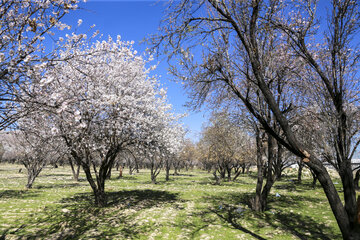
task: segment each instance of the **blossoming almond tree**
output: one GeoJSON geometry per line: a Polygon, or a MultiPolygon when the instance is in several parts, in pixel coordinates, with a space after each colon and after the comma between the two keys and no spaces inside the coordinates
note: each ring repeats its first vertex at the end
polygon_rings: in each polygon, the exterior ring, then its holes
{"type": "Polygon", "coordinates": [[[19,130],[13,132],[15,139],[15,146],[18,153],[19,161],[23,164],[27,171],[27,181],[26,188],[31,188],[35,180],[47,164],[52,163],[56,163],[59,159],[63,157],[64,153],[63,151],[64,147],[56,136],[49,134],[49,127],[48,116],[42,112],[34,111],[25,118],[18,120],[18,126],[19,130]]]}
{"type": "Polygon", "coordinates": [[[170,152],[176,151],[177,145],[177,129],[181,130],[177,122],[177,117],[170,111],[172,106],[166,103],[166,91],[160,87],[158,81],[153,77],[149,77],[149,69],[145,68],[146,61],[132,49],[132,43],[121,41],[119,36],[115,41],[110,38],[106,41],[98,41],[92,44],[87,43],[84,35],[79,36],[74,34],[65,41],[63,50],[59,53],[61,59],[66,60],[57,62],[42,75],[40,80],[33,83],[32,88],[37,102],[34,106],[49,114],[49,120],[53,126],[52,133],[61,136],[75,161],[82,167],[95,196],[95,203],[99,206],[106,206],[105,180],[118,154],[130,147],[136,147],[159,154],[163,148],[170,152]]]}
{"type": "Polygon", "coordinates": [[[19,117],[20,113],[16,111],[16,102],[20,102],[18,91],[24,81],[29,81],[28,73],[33,67],[34,63],[38,63],[51,58],[52,53],[45,51],[44,38],[48,35],[53,35],[52,29],[60,29],[60,30],[71,27],[59,21],[71,10],[75,10],[77,7],[78,0],[43,0],[39,1],[27,0],[7,0],[0,2],[0,103],[0,130],[4,129],[15,121],[19,117]]]}

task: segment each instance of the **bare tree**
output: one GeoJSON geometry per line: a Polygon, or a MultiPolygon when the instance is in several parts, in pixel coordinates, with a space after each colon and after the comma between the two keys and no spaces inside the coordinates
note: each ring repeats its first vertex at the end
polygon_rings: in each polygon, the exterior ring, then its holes
{"type": "Polygon", "coordinates": [[[146,159],[148,163],[150,170],[150,176],[152,184],[157,184],[157,177],[160,173],[164,163],[164,157],[159,154],[149,153],[147,154],[146,155],[146,159]]]}
{"type": "Polygon", "coordinates": [[[352,132],[350,115],[347,110],[351,103],[357,105],[358,94],[357,67],[358,53],[354,37],[359,27],[358,0],[331,1],[331,12],[328,17],[327,29],[325,33],[325,42],[316,45],[313,35],[317,28],[316,1],[306,0],[300,3],[296,1],[226,0],[208,0],[196,1],[184,0],[179,2],[172,2],[169,8],[169,14],[163,23],[163,31],[159,38],[155,38],[153,44],[160,47],[170,55],[170,62],[179,58],[180,68],[172,68],[173,74],[179,77],[191,91],[194,105],[199,106],[207,100],[223,101],[232,98],[237,98],[257,120],[267,133],[268,143],[273,138],[280,144],[297,156],[314,172],[323,188],[344,239],[358,239],[360,230],[356,220],[356,198],[351,167],[351,159],[360,141],[354,139],[357,135],[352,132]],[[308,149],[294,131],[291,120],[287,116],[288,110],[294,103],[299,104],[298,99],[302,99],[305,105],[314,97],[326,104],[326,112],[334,121],[333,143],[336,150],[333,154],[339,167],[344,190],[345,206],[342,202],[327,171],[318,155],[308,149]],[[276,123],[270,125],[255,103],[254,92],[260,93],[276,123]],[[305,69],[312,73],[311,86],[300,72],[305,69]],[[317,94],[311,97],[306,90],[309,86],[318,88],[317,94]],[[202,53],[201,61],[191,54],[202,53]],[[276,82],[283,82],[281,89],[277,89],[276,82]],[[203,51],[190,51],[197,48],[203,51]],[[275,131],[278,127],[282,131],[275,131]]]}
{"type": "MultiPolygon", "coordinates": [[[[282,30],[289,38],[293,50],[306,61],[309,72],[313,78],[308,80],[312,85],[312,99],[318,104],[322,119],[330,137],[330,146],[333,150],[327,156],[338,171],[341,178],[344,191],[344,205],[334,203],[340,201],[327,196],[337,219],[344,238],[359,238],[357,210],[356,195],[351,164],[351,160],[360,142],[359,135],[359,107],[358,103],[359,99],[358,62],[359,57],[358,42],[355,38],[359,30],[360,22],[359,1],[337,1],[333,0],[331,3],[327,19],[328,28],[324,32],[324,42],[318,42],[318,46],[315,50],[310,39],[314,34],[313,29],[317,27],[316,2],[307,0],[307,5],[299,9],[298,13],[303,23],[272,20],[273,25],[282,30]]],[[[323,180],[318,171],[308,164],[324,187],[323,180]]]]}
{"type": "Polygon", "coordinates": [[[16,138],[16,144],[17,148],[20,153],[20,157],[19,161],[23,164],[27,171],[27,181],[26,188],[31,188],[35,180],[46,165],[51,163],[55,163],[63,156],[61,147],[64,145],[58,144],[60,142],[47,133],[50,129],[46,121],[47,116],[39,112],[34,112],[30,115],[28,115],[26,119],[19,119],[19,131],[14,131],[16,138]]]}
{"type": "Polygon", "coordinates": [[[188,171],[188,169],[193,167],[195,165],[196,157],[196,151],[195,144],[189,139],[185,139],[184,143],[183,141],[181,150],[179,154],[180,161],[177,163],[182,163],[182,166],[186,169],[184,170],[188,171]]]}
{"type": "Polygon", "coordinates": [[[251,153],[249,156],[248,151],[255,148],[251,148],[251,137],[238,126],[230,120],[230,115],[226,112],[214,112],[211,117],[208,125],[203,129],[201,141],[207,146],[207,158],[212,161],[214,173],[213,174],[218,183],[223,180],[232,181],[239,177],[241,164],[246,164],[245,157],[251,157],[251,153]],[[233,177],[232,175],[235,169],[235,174],[233,177]]]}

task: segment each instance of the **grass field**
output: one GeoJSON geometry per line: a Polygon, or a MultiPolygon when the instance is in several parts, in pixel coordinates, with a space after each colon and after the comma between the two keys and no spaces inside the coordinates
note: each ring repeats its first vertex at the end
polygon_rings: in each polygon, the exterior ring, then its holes
{"type": "MultiPolygon", "coordinates": [[[[97,208],[92,205],[93,198],[89,184],[82,175],[81,182],[73,182],[70,168],[45,169],[35,181],[33,189],[25,191],[26,173],[18,173],[19,165],[0,164],[0,239],[332,239],[341,239],[341,235],[321,187],[314,189],[310,188],[310,179],[306,179],[302,184],[297,184],[293,181],[295,173],[288,172],[284,178],[276,183],[272,190],[268,210],[263,213],[253,213],[245,203],[255,190],[256,176],[240,176],[237,181],[215,186],[209,173],[198,171],[182,171],[180,176],[171,176],[170,182],[165,182],[163,174],[158,177],[159,183],[155,185],[151,184],[149,171],[143,169],[138,174],[130,176],[125,173],[122,179],[110,179],[106,184],[109,202],[108,208],[97,208]]],[[[336,185],[341,192],[340,180],[334,179],[336,185]]]]}

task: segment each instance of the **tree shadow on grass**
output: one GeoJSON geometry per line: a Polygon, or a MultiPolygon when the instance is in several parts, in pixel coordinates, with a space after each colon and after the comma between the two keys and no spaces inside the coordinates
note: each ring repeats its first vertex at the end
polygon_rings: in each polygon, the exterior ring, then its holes
{"type": "Polygon", "coordinates": [[[231,224],[234,228],[239,230],[245,233],[250,235],[255,238],[259,240],[265,240],[265,238],[264,238],[252,231],[244,227],[239,223],[238,224],[239,213],[237,213],[235,208],[229,206],[225,208],[224,211],[212,209],[213,210],[209,210],[214,213],[222,220],[231,224]]]}
{"type": "Polygon", "coordinates": [[[224,227],[228,227],[229,223],[233,229],[239,230],[251,236],[256,239],[262,240],[266,239],[255,232],[249,229],[244,227],[238,220],[243,217],[242,213],[236,212],[237,208],[234,203],[241,201],[242,204],[247,204],[250,194],[222,194],[221,196],[217,196],[209,195],[203,197],[203,203],[209,203],[210,207],[208,207],[200,212],[196,212],[196,217],[200,218],[203,224],[197,225],[190,223],[181,223],[186,225],[180,227],[188,229],[193,229],[191,236],[194,237],[202,229],[206,228],[210,225],[216,224],[216,218],[225,223],[224,227]]]}
{"type": "MultiPolygon", "coordinates": [[[[141,207],[148,208],[167,202],[170,203],[176,201],[178,196],[176,194],[164,191],[145,189],[140,190],[127,190],[115,192],[107,192],[106,194],[108,203],[106,207],[119,206],[132,206],[130,205],[136,206],[140,205],[141,207]]],[[[87,205],[93,205],[94,199],[93,194],[87,193],[79,193],[74,196],[69,198],[65,198],[61,200],[61,203],[71,204],[76,202],[76,204],[81,203],[87,205]]]]}
{"type": "Polygon", "coordinates": [[[39,195],[37,192],[38,191],[30,190],[1,190],[0,193],[0,199],[24,199],[31,198],[35,197],[39,195]]]}
{"type": "Polygon", "coordinates": [[[51,173],[47,174],[42,174],[38,177],[48,178],[46,177],[71,177],[71,175],[66,173],[51,173]]]}
{"type": "Polygon", "coordinates": [[[277,206],[273,209],[268,209],[263,213],[259,213],[255,212],[250,209],[250,201],[254,196],[254,194],[248,193],[222,193],[221,196],[208,196],[204,197],[204,202],[210,202],[211,208],[203,213],[204,214],[211,212],[223,221],[229,223],[235,228],[243,232],[248,234],[257,239],[264,239],[264,237],[258,235],[256,232],[265,225],[269,225],[276,229],[280,229],[292,234],[301,239],[340,239],[341,237],[334,229],[320,222],[316,221],[310,216],[302,215],[289,212],[281,211],[281,208],[287,209],[292,207],[301,209],[305,202],[318,202],[322,200],[316,197],[304,196],[281,196],[280,198],[270,195],[268,199],[268,207],[277,206]],[[241,221],[245,221],[253,226],[253,231],[242,226],[241,221]]]}
{"type": "Polygon", "coordinates": [[[26,226],[14,231],[14,227],[9,231],[10,237],[15,236],[19,238],[26,237],[26,239],[77,239],[82,238],[103,239],[107,238],[128,239],[138,238],[140,235],[144,235],[154,230],[155,227],[150,224],[146,225],[138,223],[136,219],[136,213],[142,210],[175,202],[178,198],[177,194],[170,193],[165,191],[147,190],[130,190],[132,191],[109,192],[107,195],[109,203],[107,207],[99,208],[93,205],[93,195],[89,193],[81,193],[69,198],[62,199],[59,205],[50,207],[45,207],[43,212],[37,214],[29,217],[26,221],[26,226]]]}
{"type": "Polygon", "coordinates": [[[190,233],[190,238],[194,239],[200,231],[207,228],[211,226],[218,225],[217,219],[220,219],[222,227],[226,228],[235,229],[247,234],[258,240],[264,240],[267,238],[264,238],[255,232],[249,229],[244,227],[238,220],[240,216],[235,210],[237,210],[233,206],[227,205],[223,205],[223,208],[220,209],[216,207],[212,207],[210,208],[190,215],[191,217],[195,217],[201,219],[199,223],[197,220],[191,221],[184,221],[177,224],[178,228],[191,230],[190,233]],[[232,225],[230,228],[228,224],[232,225]]]}
{"type": "Polygon", "coordinates": [[[252,179],[257,180],[258,177],[256,172],[252,172],[246,175],[248,176],[248,177],[252,179]]]}
{"type": "Polygon", "coordinates": [[[278,184],[273,187],[275,189],[281,190],[296,191],[297,189],[297,185],[294,183],[286,183],[284,184],[278,184]]]}
{"type": "Polygon", "coordinates": [[[78,182],[76,183],[70,183],[54,184],[40,184],[34,185],[34,189],[50,189],[67,188],[71,188],[83,186],[88,186],[84,183],[82,184],[78,182]]]}
{"type": "Polygon", "coordinates": [[[316,189],[316,185],[314,189],[314,187],[310,181],[304,181],[300,183],[299,184],[296,180],[290,179],[289,180],[291,181],[284,182],[286,181],[277,182],[273,189],[284,190],[302,192],[306,192],[311,191],[316,189]]]}
{"type": "Polygon", "coordinates": [[[322,223],[317,222],[312,218],[308,216],[304,215],[297,214],[289,212],[277,212],[273,213],[268,213],[265,215],[265,219],[268,224],[275,228],[279,228],[286,231],[291,232],[295,236],[302,240],[309,239],[317,239],[326,240],[341,239],[341,235],[334,232],[332,228],[329,227],[322,223]]]}
{"type": "Polygon", "coordinates": [[[175,174],[170,174],[171,176],[178,177],[193,177],[196,175],[192,174],[188,174],[179,173],[175,174]]]}
{"type": "Polygon", "coordinates": [[[22,175],[24,176],[7,176],[6,179],[25,179],[26,177],[26,175],[22,175]]]}
{"type": "Polygon", "coordinates": [[[219,184],[217,183],[215,178],[213,177],[209,177],[208,179],[204,180],[196,181],[196,184],[199,185],[218,185],[225,186],[229,184],[230,185],[236,186],[239,185],[246,185],[249,183],[239,178],[238,178],[234,181],[221,181],[221,183],[219,184]]]}
{"type": "MultiPolygon", "coordinates": [[[[7,238],[6,239],[7,234],[10,230],[11,229],[6,229],[6,230],[2,232],[0,236],[0,240],[6,240],[7,238]]],[[[25,225],[24,224],[22,225],[13,232],[15,233],[21,230],[25,225]]]]}
{"type": "Polygon", "coordinates": [[[113,176],[110,180],[109,178],[110,181],[126,180],[137,180],[137,179],[136,175],[124,175],[121,177],[117,176],[113,176]]]}
{"type": "MultiPolygon", "coordinates": [[[[173,226],[184,231],[184,240],[186,235],[186,239],[195,239],[201,230],[205,229],[210,225],[214,223],[213,219],[210,218],[208,214],[210,213],[206,211],[202,212],[195,212],[187,213],[185,219],[180,221],[177,221],[173,226]],[[202,221],[197,221],[192,218],[200,218],[201,220],[202,221]]],[[[184,210],[184,208],[180,206],[180,210],[184,210]]]]}

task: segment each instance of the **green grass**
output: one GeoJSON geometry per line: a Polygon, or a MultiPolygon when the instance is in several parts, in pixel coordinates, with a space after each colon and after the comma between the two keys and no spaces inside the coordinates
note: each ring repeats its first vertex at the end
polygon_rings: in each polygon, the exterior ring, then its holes
{"type": "Polygon", "coordinates": [[[297,184],[290,180],[295,177],[295,173],[288,172],[286,177],[276,183],[271,192],[268,210],[262,213],[255,213],[248,208],[247,203],[255,190],[256,176],[240,176],[236,182],[214,185],[211,175],[205,172],[197,171],[182,172],[182,176],[172,176],[169,182],[164,182],[164,174],[158,177],[159,183],[155,185],[151,184],[149,171],[145,170],[131,177],[125,173],[122,179],[112,179],[106,182],[109,204],[106,208],[94,207],[90,186],[82,175],[80,182],[73,182],[70,168],[45,169],[35,181],[33,188],[25,191],[26,173],[18,173],[19,165],[0,164],[0,239],[341,239],[341,235],[324,194],[321,188],[311,189],[310,180],[305,178],[304,184],[297,184]],[[276,192],[282,196],[276,197],[276,192]]]}

